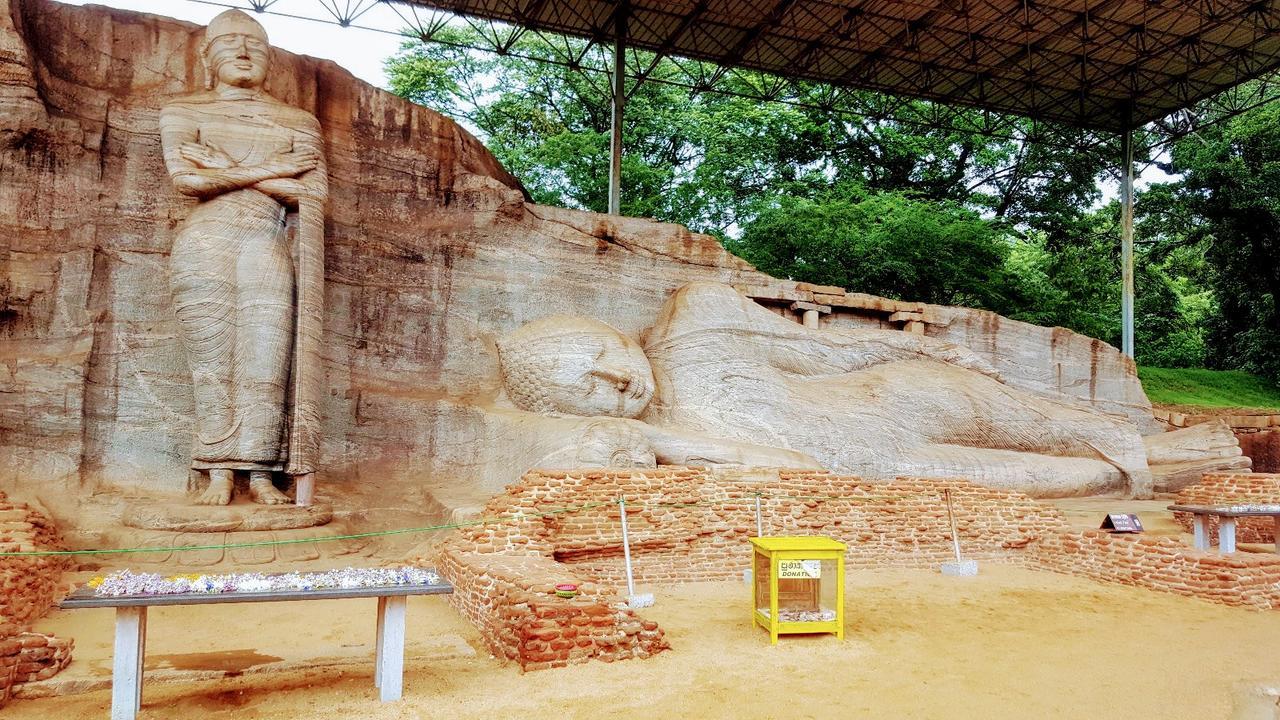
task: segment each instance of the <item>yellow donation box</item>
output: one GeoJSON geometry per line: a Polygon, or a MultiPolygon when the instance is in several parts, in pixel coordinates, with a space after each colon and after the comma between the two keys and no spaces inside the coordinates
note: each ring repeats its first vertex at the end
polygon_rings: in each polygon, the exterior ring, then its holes
{"type": "Polygon", "coordinates": [[[825,537],[760,537],[749,539],[753,547],[754,622],[770,631],[772,644],[777,644],[779,634],[833,632],[842,640],[844,623],[845,544],[825,537]]]}

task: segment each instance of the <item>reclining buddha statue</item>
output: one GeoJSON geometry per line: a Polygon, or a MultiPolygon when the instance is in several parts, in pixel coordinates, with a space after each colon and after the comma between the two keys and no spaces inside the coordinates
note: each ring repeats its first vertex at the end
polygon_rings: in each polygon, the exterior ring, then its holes
{"type": "Polygon", "coordinates": [[[527,424],[528,432],[545,437],[527,466],[564,467],[671,464],[723,464],[824,469],[884,480],[903,475],[964,478],[987,486],[1017,490],[1044,497],[1120,491],[1143,497],[1153,489],[1147,446],[1133,422],[1079,403],[1006,385],[992,367],[968,349],[925,336],[891,330],[813,329],[780,317],[724,285],[697,282],[675,291],[640,344],[600,321],[556,315],[531,322],[497,342],[505,395],[512,406],[539,419],[527,424]]]}

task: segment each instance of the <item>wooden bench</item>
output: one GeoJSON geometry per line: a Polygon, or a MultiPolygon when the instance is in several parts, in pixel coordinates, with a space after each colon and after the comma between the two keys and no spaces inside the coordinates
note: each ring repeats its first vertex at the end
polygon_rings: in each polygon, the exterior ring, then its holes
{"type": "Polygon", "coordinates": [[[436,584],[267,592],[193,593],[166,595],[98,596],[92,588],[80,587],[59,604],[62,609],[116,608],[112,686],[112,720],[134,720],[141,703],[148,607],[156,606],[364,598],[378,598],[374,686],[379,688],[381,702],[397,701],[402,697],[406,608],[408,595],[452,594],[453,586],[442,580],[436,584]]]}
{"type": "Polygon", "coordinates": [[[1230,554],[1236,552],[1236,519],[1243,517],[1272,517],[1274,520],[1276,552],[1280,553],[1280,510],[1248,509],[1233,510],[1230,506],[1217,506],[1183,505],[1176,504],[1167,507],[1172,511],[1192,513],[1193,517],[1193,529],[1194,545],[1196,549],[1208,550],[1210,546],[1210,535],[1209,518],[1216,515],[1220,518],[1219,531],[1219,548],[1221,553],[1230,554]]]}

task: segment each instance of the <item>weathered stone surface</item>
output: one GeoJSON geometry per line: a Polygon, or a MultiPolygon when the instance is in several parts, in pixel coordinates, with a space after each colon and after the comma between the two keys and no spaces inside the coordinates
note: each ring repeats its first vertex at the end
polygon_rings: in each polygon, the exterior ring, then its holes
{"type": "Polygon", "coordinates": [[[1176,492],[1199,481],[1207,473],[1249,471],[1252,460],[1243,454],[1238,440],[1231,427],[1220,419],[1186,428],[1144,437],[1154,477],[1154,489],[1158,492],[1176,492]]]}
{"type": "Polygon", "coordinates": [[[962,477],[989,486],[1047,497],[1121,490],[1142,496],[1151,491],[1146,449],[1135,424],[1098,411],[1081,402],[1049,399],[1005,384],[996,369],[967,347],[901,331],[870,329],[810,329],[777,317],[725,286],[703,283],[684,286],[673,295],[646,336],[645,351],[652,363],[656,390],[647,419],[662,426],[801,452],[833,471],[886,480],[901,476],[962,477]]]}
{"type": "Polygon", "coordinates": [[[246,13],[230,8],[211,20],[200,45],[204,71],[204,89],[169,100],[160,111],[159,128],[164,161],[175,190],[197,202],[175,233],[169,258],[173,308],[191,376],[195,402],[192,468],[209,471],[209,487],[196,501],[208,505],[226,505],[232,498],[235,471],[249,471],[251,498],[261,504],[284,505],[291,500],[273,486],[272,473],[309,477],[319,466],[323,372],[322,364],[324,224],[328,182],[320,125],[312,114],[278,101],[263,87],[269,75],[271,49],[264,28],[246,13]]]}
{"type": "Polygon", "coordinates": [[[288,506],[268,508],[250,504],[235,504],[223,506],[191,505],[179,502],[149,501],[138,501],[126,508],[122,514],[122,522],[129,527],[147,530],[160,530],[174,532],[243,532],[296,529],[324,525],[332,519],[333,513],[331,506],[321,504],[306,506],[288,506]]]}
{"type": "MultiPolygon", "coordinates": [[[[340,498],[343,487],[376,486],[387,500],[454,508],[476,503],[525,469],[496,465],[486,448],[504,449],[521,417],[494,405],[501,389],[496,340],[535,319],[560,313],[597,319],[636,339],[677,287],[705,280],[749,289],[763,302],[806,302],[833,307],[822,328],[885,326],[892,312],[920,313],[925,335],[970,347],[1013,386],[1054,397],[1070,397],[1141,421],[1150,411],[1130,362],[1109,346],[1060,329],[1037,328],[976,311],[905,303],[770,278],[724,251],[715,240],[673,225],[532,205],[518,184],[475,139],[445,117],[358,82],[334,64],[274,50],[266,89],[282,102],[316,116],[322,130],[330,187],[325,229],[323,484],[340,498]]],[[[172,190],[162,157],[159,118],[162,106],[203,86],[202,28],[172,20],[98,7],[68,7],[44,0],[0,0],[0,359],[0,486],[42,498],[54,512],[74,522],[73,501],[110,486],[179,494],[187,490],[194,400],[171,303],[169,254],[178,228],[195,205],[172,190]]]]}
{"type": "Polygon", "coordinates": [[[907,314],[919,314],[925,323],[925,335],[970,348],[1000,373],[1009,384],[1052,397],[1085,400],[1102,411],[1124,414],[1145,434],[1162,430],[1151,417],[1151,407],[1136,377],[1136,367],[1132,360],[1104,342],[1083,336],[1063,328],[1048,328],[1008,319],[987,310],[895,302],[859,295],[857,307],[869,312],[831,315],[831,327],[895,327],[894,320],[908,320],[907,314]]]}

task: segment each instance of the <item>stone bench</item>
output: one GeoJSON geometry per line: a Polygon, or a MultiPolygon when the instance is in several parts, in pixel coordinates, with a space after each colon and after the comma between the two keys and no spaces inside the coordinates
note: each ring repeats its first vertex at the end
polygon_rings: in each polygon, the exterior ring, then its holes
{"type": "Polygon", "coordinates": [[[1195,549],[1206,550],[1210,547],[1210,536],[1209,517],[1214,516],[1220,517],[1219,534],[1219,550],[1224,554],[1234,553],[1236,549],[1236,518],[1257,517],[1272,517],[1275,524],[1275,539],[1276,551],[1280,554],[1280,505],[1275,509],[1250,509],[1243,505],[1241,510],[1229,505],[1212,506],[1175,504],[1168,507],[1172,511],[1192,514],[1194,526],[1193,535],[1195,549]]]}
{"type": "Polygon", "coordinates": [[[259,592],[190,593],[166,595],[140,595],[100,596],[90,587],[80,587],[59,604],[62,609],[116,608],[112,685],[111,720],[133,720],[140,709],[148,607],[157,606],[366,598],[377,598],[377,633],[375,657],[375,685],[380,691],[380,699],[384,702],[396,701],[402,697],[405,627],[407,596],[453,593],[452,585],[442,580],[431,585],[396,585],[354,588],[326,588],[310,590],[259,592]]]}

